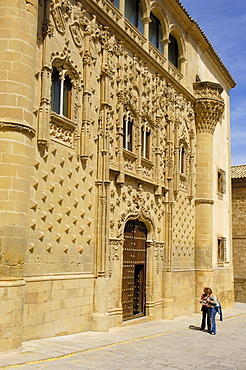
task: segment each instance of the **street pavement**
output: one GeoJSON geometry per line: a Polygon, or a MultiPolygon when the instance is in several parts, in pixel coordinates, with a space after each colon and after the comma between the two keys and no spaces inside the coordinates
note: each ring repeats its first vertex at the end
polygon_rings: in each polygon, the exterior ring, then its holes
{"type": "Polygon", "coordinates": [[[195,314],[179,317],[172,320],[160,320],[152,322],[144,322],[138,319],[134,320],[135,325],[125,325],[121,327],[113,328],[104,333],[90,332],[65,336],[25,342],[20,350],[0,354],[0,369],[38,370],[45,369],[60,370],[81,369],[85,370],[90,369],[124,370],[135,369],[208,369],[231,370],[229,369],[246,370],[246,303],[235,303],[235,308],[224,310],[224,322],[217,321],[217,335],[213,336],[208,333],[199,330],[201,319],[201,314],[195,314]]]}

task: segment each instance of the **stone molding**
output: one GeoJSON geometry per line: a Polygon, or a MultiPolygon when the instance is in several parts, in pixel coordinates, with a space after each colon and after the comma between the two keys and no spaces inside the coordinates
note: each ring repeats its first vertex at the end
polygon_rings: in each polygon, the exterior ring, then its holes
{"type": "Polygon", "coordinates": [[[209,204],[213,205],[214,204],[214,200],[202,198],[198,199],[195,199],[195,205],[200,204],[209,204]]]}
{"type": "Polygon", "coordinates": [[[14,131],[23,133],[28,134],[32,139],[35,135],[35,130],[29,126],[18,123],[14,123],[10,122],[11,123],[5,122],[0,122],[0,130],[3,131],[14,131]]]}
{"type": "MultiPolygon", "coordinates": [[[[95,277],[95,275],[91,273],[69,273],[63,274],[62,272],[62,274],[42,275],[28,276],[24,276],[24,280],[25,284],[24,285],[27,283],[36,282],[53,281],[66,280],[85,279],[91,279],[95,277]]],[[[0,287],[1,285],[1,280],[0,282],[0,287]]]]}
{"type": "Polygon", "coordinates": [[[10,280],[4,279],[0,279],[0,288],[11,287],[19,287],[24,286],[26,285],[26,281],[25,280],[15,279],[8,279],[10,280]]]}

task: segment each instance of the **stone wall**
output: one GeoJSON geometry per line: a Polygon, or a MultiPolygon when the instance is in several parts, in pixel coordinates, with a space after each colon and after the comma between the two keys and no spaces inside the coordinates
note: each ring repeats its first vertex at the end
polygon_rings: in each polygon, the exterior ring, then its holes
{"type": "Polygon", "coordinates": [[[234,278],[235,300],[238,302],[246,302],[246,268],[245,270],[246,262],[246,178],[232,178],[232,225],[233,247],[234,278]]]}

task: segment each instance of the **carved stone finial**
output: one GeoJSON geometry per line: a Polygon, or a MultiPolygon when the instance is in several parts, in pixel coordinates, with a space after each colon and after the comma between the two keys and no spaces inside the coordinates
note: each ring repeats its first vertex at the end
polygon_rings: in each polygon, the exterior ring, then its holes
{"type": "Polygon", "coordinates": [[[197,99],[195,106],[196,120],[196,129],[198,133],[204,132],[213,134],[217,124],[221,117],[224,111],[224,101],[221,95],[223,89],[220,84],[206,81],[204,82],[199,81],[193,84],[195,95],[197,99]]]}

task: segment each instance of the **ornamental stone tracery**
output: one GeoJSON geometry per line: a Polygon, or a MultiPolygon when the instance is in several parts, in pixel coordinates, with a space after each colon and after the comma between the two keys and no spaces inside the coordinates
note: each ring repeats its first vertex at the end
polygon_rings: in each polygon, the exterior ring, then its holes
{"type": "MultiPolygon", "coordinates": [[[[190,147],[190,143],[194,134],[194,111],[191,103],[160,75],[154,74],[138,56],[128,54],[122,41],[117,39],[107,28],[99,24],[95,16],[87,15],[81,6],[57,0],[52,2],[52,17],[56,30],[61,36],[66,37],[66,46],[62,53],[53,52],[52,58],[70,58],[70,64],[74,63],[71,59],[72,43],[76,47],[81,59],[81,68],[77,62],[76,70],[82,70],[83,77],[79,77],[83,100],[81,105],[77,104],[77,112],[74,117],[81,117],[79,111],[82,107],[82,126],[72,133],[61,128],[51,127],[51,134],[53,138],[72,148],[87,145],[89,139],[92,123],[89,113],[94,110],[98,114],[98,133],[94,141],[98,143],[104,140],[108,143],[103,150],[104,155],[108,156],[109,169],[118,170],[120,155],[123,159],[121,171],[146,180],[152,182],[156,189],[160,188],[167,189],[171,181],[176,180],[175,190],[176,195],[180,189],[188,196],[191,186],[187,180],[194,175],[190,171],[189,161],[194,155],[190,147]],[[130,111],[134,124],[134,151],[123,152],[121,141],[123,136],[123,117],[122,113],[126,110],[130,111]],[[141,129],[143,120],[149,125],[151,136],[151,151],[150,159],[141,158],[139,149],[141,145],[141,129]],[[185,142],[186,152],[186,174],[177,181],[174,174],[179,172],[178,164],[179,146],[185,142]],[[107,92],[103,97],[101,103],[94,103],[96,96],[96,88],[91,87],[97,85],[102,87],[102,92],[107,85],[107,92]],[[82,133],[79,139],[79,129],[82,133]],[[95,70],[99,71],[96,77],[95,70]],[[94,81],[90,79],[94,75],[94,81]]],[[[144,197],[145,192],[140,185],[136,191],[123,192],[121,197],[113,198],[109,206],[109,212],[111,216],[109,222],[109,233],[111,238],[122,237],[125,223],[129,218],[139,218],[152,225],[153,231],[160,239],[164,238],[161,221],[165,213],[163,203],[159,208],[156,203],[156,199],[148,199],[144,197]],[[116,218],[120,211],[121,216],[117,223],[116,218]],[[152,223],[156,215],[157,224],[152,223]]],[[[82,149],[82,156],[88,158],[88,149],[82,149]]],[[[158,196],[162,197],[162,191],[153,189],[158,196]]],[[[79,99],[79,89],[77,95],[79,99]]]]}

